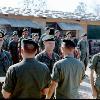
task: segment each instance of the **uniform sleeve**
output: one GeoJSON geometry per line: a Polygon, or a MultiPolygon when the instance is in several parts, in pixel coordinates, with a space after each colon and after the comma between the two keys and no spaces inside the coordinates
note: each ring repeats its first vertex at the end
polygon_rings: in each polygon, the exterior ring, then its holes
{"type": "Polygon", "coordinates": [[[91,69],[95,69],[96,65],[97,65],[97,61],[98,57],[97,55],[94,55],[91,61],[89,68],[91,69]]]}
{"type": "Polygon", "coordinates": [[[51,79],[57,82],[61,81],[60,80],[60,73],[61,71],[59,67],[59,64],[55,63],[53,67],[52,73],[51,77],[53,78],[51,79]]]}
{"type": "Polygon", "coordinates": [[[15,85],[14,87],[15,83],[14,85],[15,81],[14,83],[15,76],[14,78],[15,74],[14,76],[14,70],[11,68],[9,68],[6,74],[6,78],[4,83],[2,87],[2,89],[3,89],[7,92],[8,92],[12,93],[14,90],[15,85]]]}
{"type": "Polygon", "coordinates": [[[45,82],[44,80],[45,86],[43,87],[48,88],[49,86],[51,81],[51,77],[49,69],[47,68],[45,75],[45,82]]]}
{"type": "Polygon", "coordinates": [[[41,62],[41,55],[39,54],[38,53],[35,57],[35,59],[41,62]]]}
{"type": "Polygon", "coordinates": [[[10,62],[10,66],[13,64],[12,57],[10,53],[8,52],[6,52],[7,57],[8,57],[10,62]]]}

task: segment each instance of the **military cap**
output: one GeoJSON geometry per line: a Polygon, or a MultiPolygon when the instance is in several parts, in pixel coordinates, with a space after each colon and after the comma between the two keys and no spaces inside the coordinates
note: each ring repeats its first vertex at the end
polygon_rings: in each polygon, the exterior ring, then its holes
{"type": "Polygon", "coordinates": [[[71,47],[75,48],[75,43],[71,40],[65,39],[64,38],[62,42],[65,44],[66,47],[71,47]]]}
{"type": "Polygon", "coordinates": [[[49,27],[45,27],[45,31],[49,30],[50,28],[49,27]]]}
{"type": "Polygon", "coordinates": [[[2,30],[0,30],[0,37],[4,37],[5,36],[5,32],[2,30]]]}
{"type": "Polygon", "coordinates": [[[85,33],[80,36],[82,37],[87,36],[87,34],[85,33]]]}
{"type": "Polygon", "coordinates": [[[45,35],[42,39],[42,41],[55,41],[54,35],[45,35]]]}
{"type": "Polygon", "coordinates": [[[66,35],[71,34],[71,31],[67,31],[69,32],[66,32],[66,35]]]}
{"type": "Polygon", "coordinates": [[[22,39],[21,43],[22,47],[24,45],[31,45],[31,47],[38,48],[38,44],[30,38],[28,39],[22,39]]]}
{"type": "Polygon", "coordinates": [[[60,32],[59,30],[55,30],[55,33],[60,32]]]}
{"type": "Polygon", "coordinates": [[[12,36],[18,35],[17,31],[14,31],[12,36]]]}
{"type": "Polygon", "coordinates": [[[28,31],[28,28],[24,28],[23,31],[23,32],[28,31]]]}
{"type": "Polygon", "coordinates": [[[38,33],[32,33],[32,36],[38,36],[38,33]]]}

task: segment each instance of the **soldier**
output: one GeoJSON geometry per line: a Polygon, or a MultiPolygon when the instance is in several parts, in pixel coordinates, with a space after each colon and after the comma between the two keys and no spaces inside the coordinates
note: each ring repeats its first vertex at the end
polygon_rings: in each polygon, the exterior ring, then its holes
{"type": "Polygon", "coordinates": [[[92,59],[90,66],[90,70],[91,68],[90,73],[90,79],[92,90],[92,94],[95,99],[100,99],[100,53],[96,54],[95,54],[92,59]],[[96,74],[95,75],[97,76],[94,76],[94,74],[95,72],[96,74]]]}
{"type": "Polygon", "coordinates": [[[61,55],[61,51],[60,50],[61,44],[61,40],[60,36],[61,34],[59,30],[56,30],[55,33],[55,45],[56,45],[54,49],[54,53],[55,51],[60,57],[61,55]]]}
{"type": "Polygon", "coordinates": [[[4,39],[4,41],[2,47],[3,50],[8,51],[9,38],[7,34],[5,34],[4,39]]]}
{"type": "Polygon", "coordinates": [[[50,74],[52,72],[53,64],[60,59],[59,55],[54,52],[53,51],[53,50],[55,46],[55,40],[53,35],[45,35],[42,39],[44,46],[45,49],[43,51],[36,55],[36,58],[37,60],[46,64],[50,70],[50,74]]]}
{"type": "Polygon", "coordinates": [[[37,33],[32,33],[32,38],[37,44],[39,41],[39,34],[37,33]]]}
{"type": "Polygon", "coordinates": [[[61,50],[64,56],[65,57],[61,60],[60,60],[54,64],[53,69],[52,75],[50,76],[52,76],[52,80],[50,85],[49,90],[47,94],[46,99],[50,99],[52,95],[56,88],[55,96],[56,94],[56,99],[78,99],[79,97],[78,93],[78,89],[80,85],[80,83],[84,77],[85,73],[84,64],[75,58],[74,59],[74,54],[75,44],[70,40],[63,40],[62,44],[61,45],[61,50]]]}
{"type": "Polygon", "coordinates": [[[18,36],[17,31],[14,31],[12,36],[12,40],[10,42],[8,47],[9,49],[9,51],[12,57],[13,63],[14,64],[19,62],[19,58],[18,54],[19,56],[18,45],[18,36]]]}
{"type": "Polygon", "coordinates": [[[19,53],[19,60],[21,61],[22,60],[21,53],[21,40],[23,39],[27,39],[29,34],[29,32],[27,28],[24,28],[22,33],[22,37],[20,38],[18,43],[19,53]]]}
{"type": "Polygon", "coordinates": [[[1,31],[0,29],[0,75],[1,77],[6,75],[6,72],[9,66],[12,65],[12,61],[10,53],[2,49],[2,47],[4,39],[4,31],[1,31]]]}
{"type": "MultiPolygon", "coordinates": [[[[12,65],[12,61],[11,56],[8,51],[3,50],[2,47],[4,40],[4,31],[0,30],[0,78],[3,77],[7,76],[6,75],[6,72],[9,66],[12,65]]],[[[0,83],[0,92],[1,90],[2,84],[2,80],[0,79],[1,80],[0,83]]],[[[0,94],[0,98],[2,98],[1,92],[0,94]]]]}
{"type": "Polygon", "coordinates": [[[44,47],[42,39],[45,35],[49,35],[50,29],[51,28],[47,27],[45,29],[45,33],[41,35],[39,42],[40,49],[41,51],[44,50],[44,47]]]}
{"type": "Polygon", "coordinates": [[[85,71],[86,70],[89,58],[88,59],[89,55],[89,47],[87,39],[87,34],[86,33],[81,36],[82,38],[82,39],[78,41],[77,48],[79,49],[80,53],[80,60],[84,63],[85,67],[85,71]]]}
{"type": "Polygon", "coordinates": [[[40,99],[45,92],[47,91],[46,88],[50,84],[51,76],[50,78],[50,73],[48,67],[44,64],[38,61],[34,58],[37,51],[38,45],[39,44],[35,43],[32,39],[23,39],[21,43],[21,54],[23,58],[24,59],[20,62],[9,67],[8,71],[7,72],[5,81],[2,88],[2,93],[4,98],[7,99],[19,99],[17,98],[23,99],[27,99],[31,98],[36,99],[40,99]]]}
{"type": "MultiPolygon", "coordinates": [[[[72,31],[68,31],[67,33],[66,31],[66,35],[65,39],[73,41],[75,44],[75,46],[77,46],[78,39],[76,43],[76,39],[72,37],[71,32],[72,31]]],[[[80,58],[80,52],[78,48],[76,47],[75,48],[74,53],[74,57],[78,59],[80,58]]]]}

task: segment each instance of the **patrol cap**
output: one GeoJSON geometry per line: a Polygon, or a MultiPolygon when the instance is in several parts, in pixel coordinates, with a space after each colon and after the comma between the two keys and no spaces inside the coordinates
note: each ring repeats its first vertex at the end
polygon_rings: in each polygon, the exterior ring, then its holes
{"type": "Polygon", "coordinates": [[[38,33],[32,33],[32,36],[38,36],[38,33]]]}
{"type": "Polygon", "coordinates": [[[0,36],[2,39],[5,35],[5,32],[2,30],[0,30],[0,36]]]}
{"type": "Polygon", "coordinates": [[[70,48],[75,48],[76,47],[74,42],[72,40],[64,39],[62,42],[64,43],[65,47],[70,48]]]}
{"type": "Polygon", "coordinates": [[[23,31],[23,32],[28,31],[28,28],[24,28],[23,31]]]}
{"type": "Polygon", "coordinates": [[[71,34],[71,31],[67,31],[69,32],[66,32],[66,36],[69,34],[71,34]]]}
{"type": "Polygon", "coordinates": [[[12,36],[18,35],[17,31],[14,31],[12,36]]]}
{"type": "Polygon", "coordinates": [[[45,31],[49,30],[50,28],[49,27],[45,27],[45,31]]]}
{"type": "Polygon", "coordinates": [[[55,30],[55,33],[60,32],[59,30],[55,30]]]}
{"type": "Polygon", "coordinates": [[[87,36],[87,34],[85,33],[80,36],[83,37],[87,36]]]}
{"type": "Polygon", "coordinates": [[[54,35],[45,35],[42,39],[42,41],[55,41],[54,35]]]}

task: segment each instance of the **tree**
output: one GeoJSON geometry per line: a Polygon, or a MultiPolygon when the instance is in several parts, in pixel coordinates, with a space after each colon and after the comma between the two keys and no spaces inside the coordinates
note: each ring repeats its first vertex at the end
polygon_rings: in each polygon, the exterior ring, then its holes
{"type": "Polygon", "coordinates": [[[46,10],[47,7],[46,0],[24,0],[24,8],[27,9],[33,9],[42,10],[46,10]]]}
{"type": "Polygon", "coordinates": [[[83,2],[79,2],[79,3],[74,12],[80,14],[85,14],[86,12],[87,7],[85,3],[83,2]]]}
{"type": "Polygon", "coordinates": [[[95,7],[94,11],[97,16],[100,16],[100,4],[97,4],[95,7]]]}

